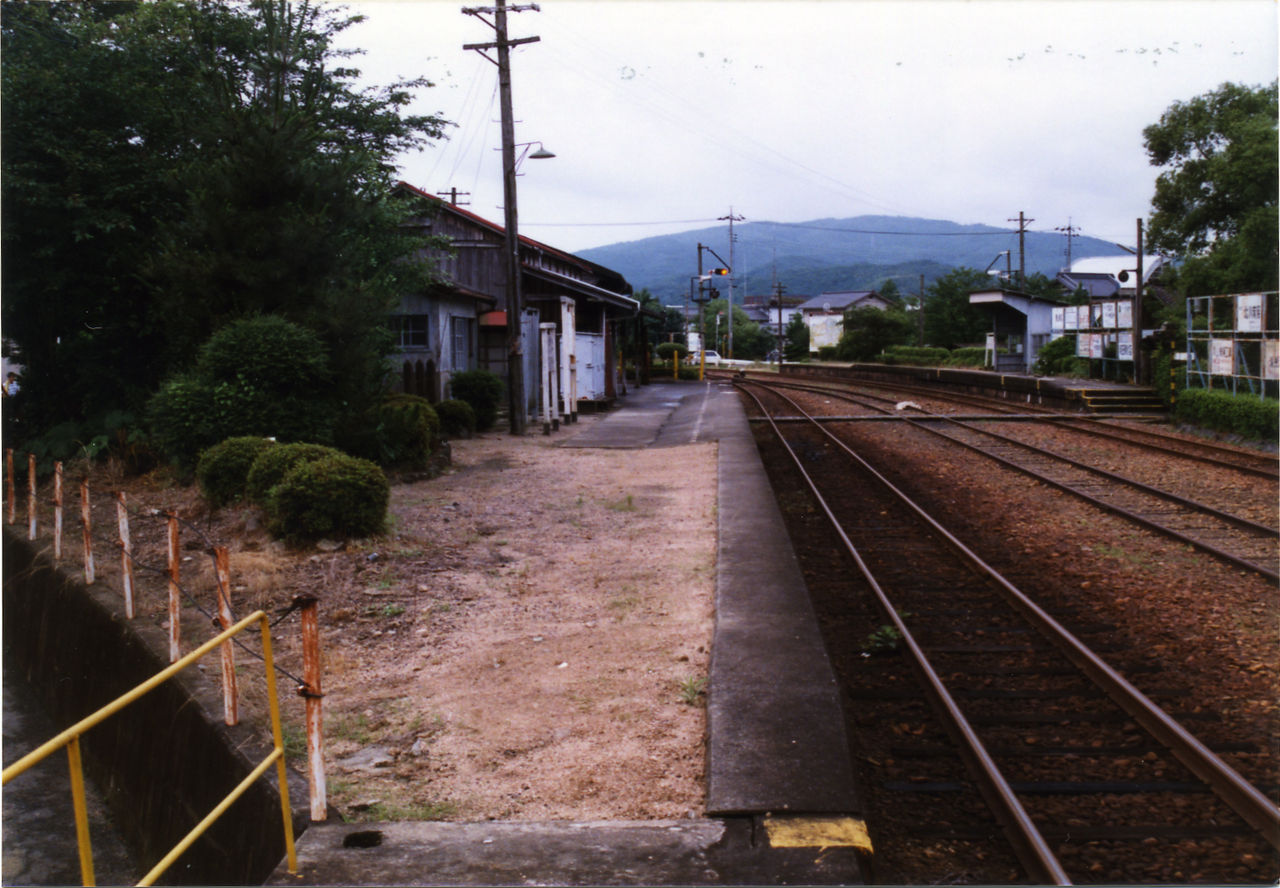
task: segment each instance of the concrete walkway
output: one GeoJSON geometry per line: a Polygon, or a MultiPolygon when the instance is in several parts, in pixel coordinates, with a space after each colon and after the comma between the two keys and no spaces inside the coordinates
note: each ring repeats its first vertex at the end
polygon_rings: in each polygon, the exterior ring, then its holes
{"type": "Polygon", "coordinates": [[[346,885],[567,885],[862,884],[865,852],[869,850],[854,784],[839,694],[792,548],[739,399],[729,382],[697,383],[663,382],[633,390],[601,421],[565,442],[564,447],[634,449],[718,441],[718,565],[715,626],[709,683],[707,819],[609,823],[376,823],[311,825],[298,842],[300,874],[291,877],[280,867],[269,884],[346,885]]]}

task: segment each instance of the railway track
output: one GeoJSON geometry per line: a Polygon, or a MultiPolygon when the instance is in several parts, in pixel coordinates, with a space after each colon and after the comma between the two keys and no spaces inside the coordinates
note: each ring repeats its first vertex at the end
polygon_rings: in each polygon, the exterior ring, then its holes
{"type": "MultiPolygon", "coordinates": [[[[1008,851],[992,850],[989,840],[998,832],[1014,850],[1024,880],[1061,884],[1092,881],[1240,880],[1240,861],[1250,861],[1249,876],[1271,881],[1272,846],[1280,847],[1280,810],[1217,753],[1249,759],[1260,750],[1231,750],[1229,739],[1218,738],[1216,752],[1181,725],[1207,717],[1202,712],[1177,712],[1178,687],[1166,690],[1174,715],[1140,692],[1080,636],[1108,630],[1080,620],[1075,633],[992,568],[821,424],[770,421],[770,427],[855,570],[851,595],[834,623],[845,628],[876,625],[856,652],[854,639],[843,638],[840,670],[852,705],[889,737],[866,757],[877,764],[874,795],[919,835],[933,829],[976,848],[973,859],[998,862],[974,877],[1002,881],[998,863],[1008,851]],[[901,675],[902,656],[911,662],[916,682],[901,675]]],[[[748,392],[762,414],[807,415],[794,400],[753,386],[748,392]]],[[[1141,656],[1122,649],[1115,653],[1131,672],[1147,668],[1141,656]]]]}
{"type": "MultiPolygon", "coordinates": [[[[1272,480],[1280,480],[1280,462],[1276,455],[1253,452],[1208,441],[1190,440],[1185,437],[1147,428],[1139,428],[1125,423],[1130,421],[1081,414],[1068,416],[1048,408],[1028,404],[1012,405],[1006,401],[958,392],[945,392],[938,389],[904,383],[878,381],[857,386],[864,397],[871,397],[890,404],[900,401],[905,397],[915,397],[973,408],[991,416],[1041,416],[1046,421],[1079,434],[1163,453],[1203,464],[1229,469],[1272,480]]],[[[838,393],[849,389],[849,380],[831,382],[827,385],[777,380],[771,383],[796,389],[827,393],[838,393]]]]}
{"type": "Polygon", "coordinates": [[[1009,469],[1023,473],[1146,528],[1168,536],[1222,560],[1275,581],[1280,581],[1280,528],[1244,517],[1173,492],[982,427],[978,422],[930,412],[915,404],[896,411],[889,399],[862,393],[857,395],[837,389],[786,384],[786,388],[841,400],[884,415],[895,415],[912,426],[941,437],[992,460],[1009,469]]]}

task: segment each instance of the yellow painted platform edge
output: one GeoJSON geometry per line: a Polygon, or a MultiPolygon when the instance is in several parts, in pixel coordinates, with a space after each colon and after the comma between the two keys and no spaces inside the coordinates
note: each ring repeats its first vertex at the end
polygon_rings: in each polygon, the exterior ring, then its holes
{"type": "Polygon", "coordinates": [[[872,853],[872,845],[864,820],[852,817],[766,816],[763,821],[770,848],[805,848],[852,847],[865,853],[872,853]]]}

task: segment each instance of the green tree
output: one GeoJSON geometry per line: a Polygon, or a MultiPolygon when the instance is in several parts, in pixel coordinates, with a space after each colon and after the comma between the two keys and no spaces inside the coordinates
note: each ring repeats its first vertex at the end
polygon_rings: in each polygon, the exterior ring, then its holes
{"type": "Polygon", "coordinates": [[[442,120],[403,112],[424,80],[400,82],[384,89],[360,89],[334,38],[360,19],[324,4],[263,0],[242,4],[165,0],[155,3],[3,4],[3,73],[4,325],[24,365],[32,402],[78,415],[116,405],[137,407],[165,376],[185,368],[211,331],[236,318],[260,312],[279,314],[315,330],[328,349],[340,405],[362,406],[381,380],[383,356],[391,345],[386,316],[400,291],[423,284],[422,265],[406,261],[415,247],[399,223],[408,210],[390,198],[394,156],[441,134],[442,120]]]}
{"type": "Polygon", "coordinates": [[[913,320],[900,308],[881,309],[867,306],[847,310],[844,314],[841,336],[836,348],[839,359],[851,361],[867,361],[880,354],[887,346],[908,344],[914,340],[915,330],[913,320]]]}
{"type": "Polygon", "coordinates": [[[982,342],[990,324],[988,316],[981,310],[971,305],[969,299],[970,293],[991,287],[991,279],[983,272],[967,267],[960,267],[939,278],[926,289],[924,330],[926,344],[950,349],[982,342]]]}
{"type": "Polygon", "coordinates": [[[1149,226],[1149,242],[1154,249],[1184,258],[1185,262],[1176,279],[1183,296],[1254,289],[1276,289],[1280,256],[1277,249],[1277,191],[1280,186],[1277,158],[1277,82],[1251,87],[1228,83],[1188,101],[1173,103],[1157,122],[1143,129],[1144,142],[1151,165],[1164,168],[1157,178],[1149,226]]]}
{"type": "MultiPolygon", "coordinates": [[[[772,347],[774,336],[771,331],[764,329],[756,322],[752,320],[741,306],[735,305],[733,309],[733,327],[734,359],[759,359],[764,357],[772,347]]],[[[716,350],[727,358],[727,352],[725,347],[728,334],[728,325],[725,320],[728,307],[727,299],[716,299],[707,303],[705,308],[706,330],[709,344],[714,339],[717,328],[716,319],[719,315],[719,344],[712,343],[708,347],[712,350],[716,350]]]]}
{"type": "Polygon", "coordinates": [[[799,313],[795,313],[787,323],[784,333],[785,338],[784,353],[785,359],[789,361],[799,361],[806,360],[809,356],[810,333],[808,327],[799,313]]]}

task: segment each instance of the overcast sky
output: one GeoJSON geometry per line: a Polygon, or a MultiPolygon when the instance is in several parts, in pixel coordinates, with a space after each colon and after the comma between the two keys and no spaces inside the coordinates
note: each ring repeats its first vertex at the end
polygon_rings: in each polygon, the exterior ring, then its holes
{"type": "MultiPolygon", "coordinates": [[[[1189,99],[1228,81],[1255,85],[1273,80],[1278,70],[1276,0],[743,0],[539,0],[540,10],[509,14],[509,36],[542,38],[512,51],[516,142],[541,141],[557,158],[523,162],[518,188],[521,233],[569,251],[709,225],[732,211],[750,221],[794,222],[868,214],[912,216],[1006,227],[1023,210],[1040,232],[1073,224],[1087,235],[1133,244],[1136,219],[1147,216],[1157,170],[1148,165],[1140,133],[1174,101],[1189,99]]],[[[345,43],[367,50],[357,63],[370,83],[424,75],[434,82],[413,108],[452,120],[448,140],[400,161],[402,178],[430,193],[457,187],[472,211],[500,223],[502,198],[496,66],[461,45],[493,40],[493,30],[450,0],[357,0],[346,5],[368,18],[345,33],[345,43]]]]}

